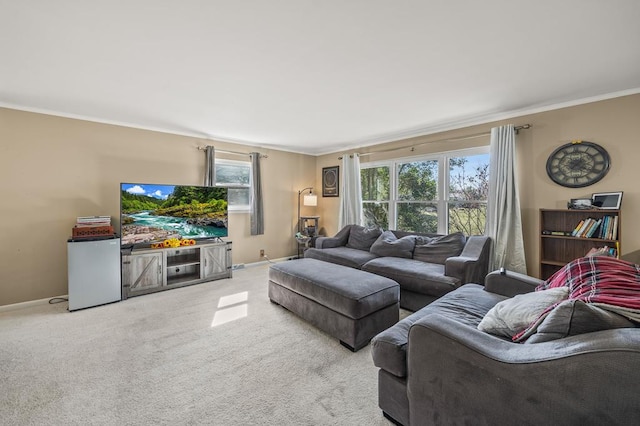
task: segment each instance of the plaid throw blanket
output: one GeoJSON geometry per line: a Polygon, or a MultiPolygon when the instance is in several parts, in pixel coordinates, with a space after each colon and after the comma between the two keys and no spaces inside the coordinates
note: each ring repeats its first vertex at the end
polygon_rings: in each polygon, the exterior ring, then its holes
{"type": "MultiPolygon", "coordinates": [[[[626,317],[633,321],[640,322],[640,266],[617,258],[606,256],[590,256],[576,259],[567,264],[553,275],[544,283],[537,287],[536,291],[565,286],[569,288],[569,300],[580,300],[626,317]]],[[[558,304],[554,304],[546,309],[535,322],[522,332],[515,335],[512,341],[518,341],[543,319],[558,304]]]]}

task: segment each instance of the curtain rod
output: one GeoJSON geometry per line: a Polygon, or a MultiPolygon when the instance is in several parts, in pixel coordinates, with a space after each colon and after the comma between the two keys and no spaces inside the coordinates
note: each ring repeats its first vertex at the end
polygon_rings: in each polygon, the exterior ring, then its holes
{"type": "MultiPolygon", "coordinates": [[[[250,153],[245,153],[241,152],[224,150],[220,150],[216,149],[216,153],[230,154],[235,155],[246,156],[250,156],[250,153]]],[[[268,158],[268,154],[260,154],[260,158],[268,158]]],[[[204,147],[200,147],[200,146],[196,148],[199,150],[206,151],[206,146],[204,147]]]]}
{"type": "MultiPolygon", "coordinates": [[[[412,152],[418,147],[433,143],[442,142],[452,142],[464,140],[477,138],[485,136],[489,136],[492,132],[481,132],[483,133],[478,133],[459,137],[428,141],[413,145],[400,147],[396,147],[372,152],[357,154],[360,156],[366,156],[379,153],[390,152],[410,148],[411,152],[412,152]]],[[[521,130],[528,129],[532,127],[530,124],[526,124],[514,127],[516,134],[521,130]]],[[[340,160],[344,157],[341,156],[337,158],[340,160]]]]}

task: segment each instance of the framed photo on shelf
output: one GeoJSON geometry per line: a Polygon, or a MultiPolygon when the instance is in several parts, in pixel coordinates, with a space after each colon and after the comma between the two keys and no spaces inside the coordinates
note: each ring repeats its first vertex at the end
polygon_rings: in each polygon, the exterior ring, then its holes
{"type": "Polygon", "coordinates": [[[322,169],[322,197],[339,197],[339,166],[333,166],[331,167],[326,167],[322,169]]]}
{"type": "Polygon", "coordinates": [[[571,209],[591,209],[592,207],[592,199],[590,198],[580,198],[576,199],[571,199],[569,203],[568,204],[568,208],[571,209]]]}
{"type": "Polygon", "coordinates": [[[592,193],[592,203],[593,207],[600,209],[606,209],[619,210],[621,206],[621,202],[623,193],[622,191],[618,192],[598,193],[592,193]]]}

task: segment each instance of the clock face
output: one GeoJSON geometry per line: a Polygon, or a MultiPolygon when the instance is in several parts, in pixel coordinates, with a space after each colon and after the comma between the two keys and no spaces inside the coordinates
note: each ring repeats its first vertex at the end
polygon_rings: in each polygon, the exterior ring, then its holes
{"type": "Polygon", "coordinates": [[[546,166],[547,174],[553,181],[562,186],[575,188],[588,186],[602,179],[608,172],[610,165],[610,159],[606,150],[601,146],[591,142],[581,141],[569,143],[559,147],[549,156],[546,166]]]}

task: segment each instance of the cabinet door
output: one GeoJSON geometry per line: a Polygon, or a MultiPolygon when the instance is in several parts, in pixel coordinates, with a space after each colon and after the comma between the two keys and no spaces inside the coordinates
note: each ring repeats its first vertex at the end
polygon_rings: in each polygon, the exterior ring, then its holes
{"type": "Polygon", "coordinates": [[[203,279],[212,279],[212,278],[228,276],[227,253],[226,245],[219,245],[215,246],[202,247],[203,275],[203,279]]]}
{"type": "Polygon", "coordinates": [[[152,291],[162,286],[163,282],[163,252],[157,253],[150,253],[130,255],[127,260],[123,263],[123,287],[128,294],[142,293],[150,290],[152,291]]]}

